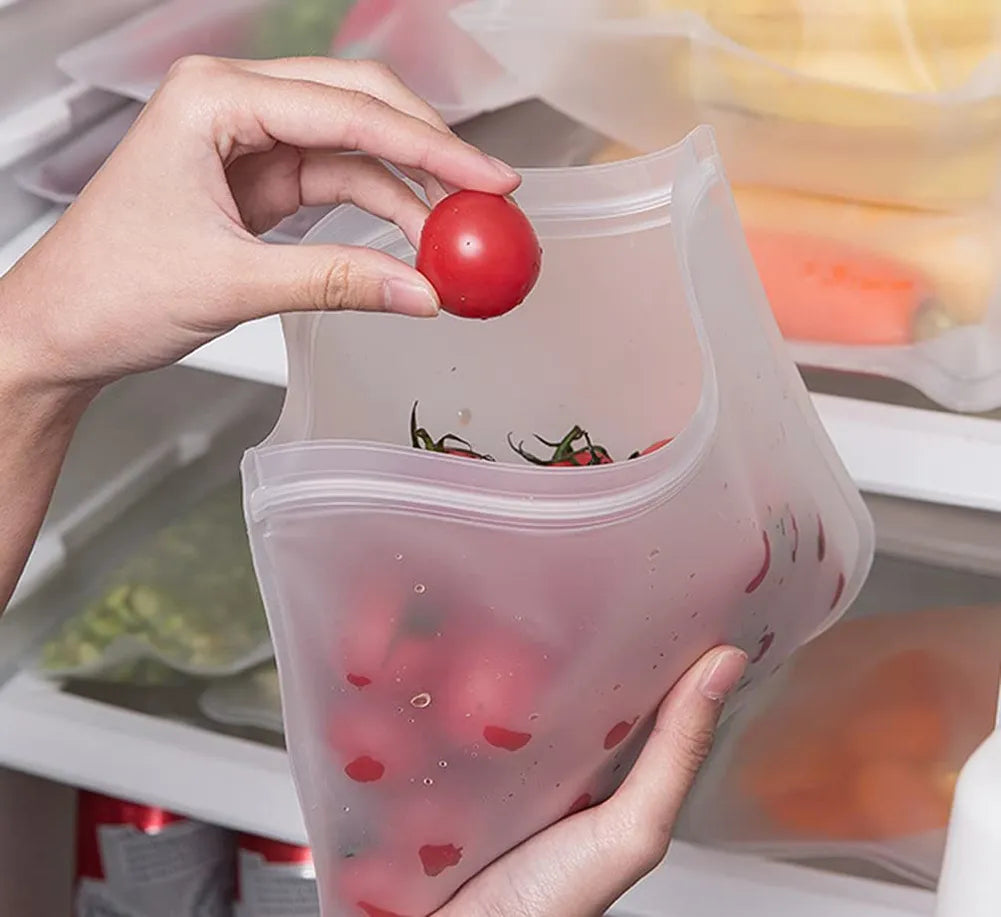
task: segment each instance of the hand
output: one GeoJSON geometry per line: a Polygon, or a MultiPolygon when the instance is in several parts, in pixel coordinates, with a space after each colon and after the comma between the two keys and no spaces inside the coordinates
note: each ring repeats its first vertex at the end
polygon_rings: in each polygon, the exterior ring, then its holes
{"type": "Polygon", "coordinates": [[[596,917],[662,860],[667,851],[676,817],[699,769],[710,750],[722,703],[742,676],[748,659],[742,651],[726,647],[711,651],[680,680],[662,704],[653,733],[623,785],[608,801],[560,822],[513,850],[467,884],[452,901],[436,913],[438,917],[596,917]]]}
{"type": "Polygon", "coordinates": [[[439,307],[433,288],[416,270],[380,252],[336,246],[295,247],[266,244],[256,237],[302,206],[350,202],[398,224],[415,245],[429,208],[379,160],[391,161],[422,186],[433,203],[457,186],[507,194],[520,184],[515,172],[457,138],[434,111],[379,64],[311,58],[259,62],[190,58],[176,64],[122,143],[63,218],[0,284],[0,324],[12,353],[3,355],[42,385],[97,386],[126,374],[167,365],[241,322],[276,312],[321,309],[368,309],[432,317],[439,307]]]}

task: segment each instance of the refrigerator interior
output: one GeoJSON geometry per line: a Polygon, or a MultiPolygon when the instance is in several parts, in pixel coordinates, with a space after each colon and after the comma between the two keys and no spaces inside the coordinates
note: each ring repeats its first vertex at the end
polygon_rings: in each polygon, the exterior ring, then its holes
{"type": "MultiPolygon", "coordinates": [[[[222,726],[207,719],[197,701],[208,682],[193,678],[169,687],[139,688],[96,682],[55,683],[30,670],[39,646],[94,587],[101,575],[201,487],[211,469],[228,468],[235,474],[239,454],[266,434],[281,405],[281,389],[193,370],[176,368],[122,382],[105,393],[87,416],[74,443],[19,599],[0,624],[0,764],[51,779],[51,784],[9,772],[0,781],[5,797],[20,800],[16,807],[6,805],[0,849],[19,837],[35,838],[58,855],[60,869],[69,870],[66,785],[83,786],[166,807],[234,828],[301,842],[304,837],[280,736],[265,730],[222,726]]],[[[1001,604],[1001,540],[995,515],[875,496],[869,502],[877,522],[880,550],[871,578],[849,616],[896,614],[905,628],[908,612],[944,605],[1001,604]]],[[[620,914],[675,913],[667,899],[702,869],[715,871],[722,862],[747,870],[747,858],[717,855],[679,845],[682,851],[629,898],[620,914]],[[670,879],[688,857],[694,864],[683,878],[670,879]]],[[[819,862],[824,874],[792,866],[774,866],[795,885],[807,877],[805,890],[888,876],[859,862],[819,862]]],[[[5,871],[0,886],[0,903],[19,902],[13,913],[32,914],[21,903],[23,873],[5,871]]],[[[920,912],[928,893],[880,884],[849,887],[903,896],[920,912]]],[[[763,908],[771,900],[767,882],[756,890],[763,908]]],[[[726,884],[712,883],[724,897],[726,884]]]]}

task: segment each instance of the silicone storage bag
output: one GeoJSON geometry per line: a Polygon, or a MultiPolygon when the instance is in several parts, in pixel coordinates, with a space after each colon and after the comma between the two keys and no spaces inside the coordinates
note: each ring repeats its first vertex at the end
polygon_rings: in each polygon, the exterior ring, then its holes
{"type": "Polygon", "coordinates": [[[698,123],[710,123],[717,131],[759,272],[797,362],[806,365],[886,376],[904,381],[951,410],[984,411],[1001,407],[1001,196],[1001,6],[993,0],[749,0],[745,3],[708,3],[701,0],[477,0],[457,8],[453,17],[543,100],[619,142],[618,156],[656,148],[698,123]]]}
{"type": "MultiPolygon", "coordinates": [[[[545,251],[540,282],[523,307],[486,324],[444,317],[431,322],[346,314],[295,315],[284,320],[291,369],[285,409],[271,438],[244,458],[245,499],[254,557],[276,644],[288,742],[326,914],[428,914],[501,853],[574,808],[606,797],[625,775],[664,693],[699,655],[720,642],[737,643],[751,655],[747,685],[772,672],[794,649],[837,617],[860,588],[871,559],[873,536],[865,507],[841,467],[779,338],[750,261],[708,128],[674,148],[623,164],[527,172],[517,198],[536,226],[545,251]],[[620,462],[594,467],[534,467],[511,450],[507,433],[556,439],[579,423],[620,462]],[[430,438],[456,424],[465,440],[497,462],[413,450],[408,425],[415,400],[430,438]],[[668,437],[672,442],[632,461],[625,456],[668,437]]],[[[413,255],[398,230],[344,207],[316,228],[309,240],[369,245],[405,259],[413,255]]]]}

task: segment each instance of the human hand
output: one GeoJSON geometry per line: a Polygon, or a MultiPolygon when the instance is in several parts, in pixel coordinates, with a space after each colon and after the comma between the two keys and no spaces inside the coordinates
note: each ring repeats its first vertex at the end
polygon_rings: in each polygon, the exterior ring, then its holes
{"type": "Polygon", "coordinates": [[[709,752],[723,701],[743,675],[748,659],[743,652],[725,646],[711,651],[683,676],[661,705],[654,729],[640,757],[620,789],[608,801],[566,819],[525,842],[469,882],[450,903],[436,913],[435,917],[593,917],[603,914],[625,891],[661,862],[668,848],[675,820],[698,771],[709,752]]]}
{"type": "Polygon", "coordinates": [[[302,206],[350,202],[398,224],[415,246],[429,208],[379,161],[390,161],[424,188],[432,204],[457,187],[509,194],[520,182],[515,172],[452,135],[437,113],[379,64],[319,58],[251,62],[191,57],[176,64],[117,150],[49,234],[0,282],[0,326],[13,352],[4,356],[34,380],[48,386],[97,387],[126,374],[167,365],[242,322],[276,312],[321,309],[361,309],[427,316],[437,314],[435,290],[416,270],[380,252],[338,246],[283,246],[264,243],[256,237],[302,206]]]}

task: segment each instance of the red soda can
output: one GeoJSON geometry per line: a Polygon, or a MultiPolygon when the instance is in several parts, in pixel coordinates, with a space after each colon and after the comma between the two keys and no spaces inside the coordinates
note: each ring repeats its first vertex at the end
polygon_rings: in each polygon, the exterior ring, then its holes
{"type": "Polygon", "coordinates": [[[228,917],[231,908],[233,877],[233,838],[227,831],[171,813],[160,808],[117,799],[86,791],[79,791],[77,811],[76,875],[73,917],[228,917]]]}
{"type": "Polygon", "coordinates": [[[320,911],[312,856],[309,848],[250,835],[238,835],[237,840],[237,893],[234,917],[319,917],[320,911]]]}

